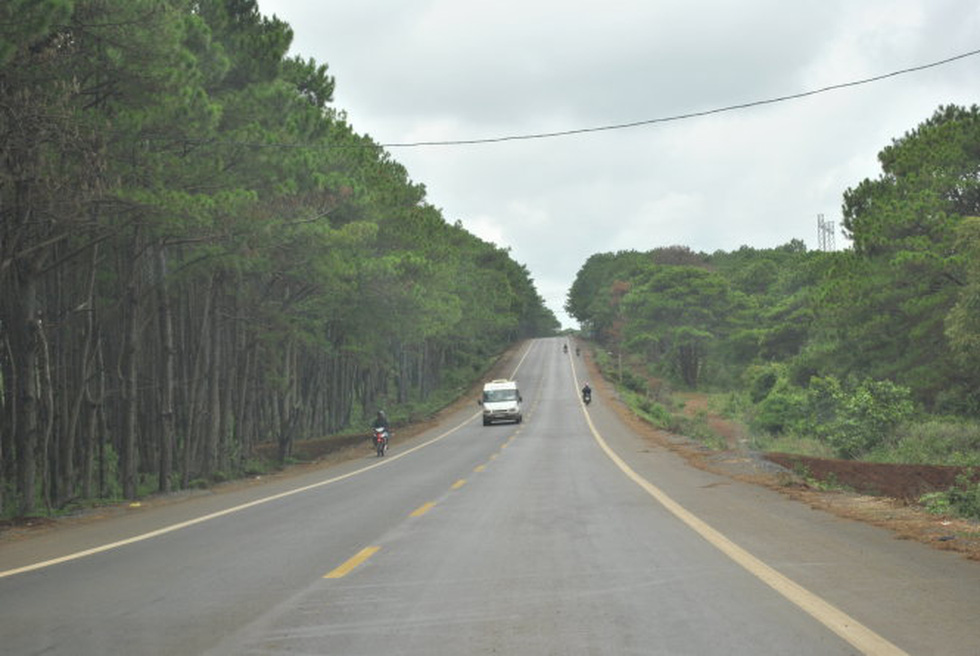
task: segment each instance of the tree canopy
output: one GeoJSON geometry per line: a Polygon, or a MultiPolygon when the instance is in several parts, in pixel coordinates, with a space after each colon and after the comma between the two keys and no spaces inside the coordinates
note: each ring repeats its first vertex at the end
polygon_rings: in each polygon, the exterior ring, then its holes
{"type": "Polygon", "coordinates": [[[747,375],[755,385],[759,368],[777,364],[789,383],[805,388],[814,380],[836,379],[856,390],[881,389],[863,381],[887,381],[911,392],[911,398],[929,412],[980,416],[980,324],[977,307],[980,246],[980,108],[940,107],[931,117],[880,151],[881,176],[861,181],[843,194],[843,227],[854,248],[835,253],[809,252],[798,239],[772,250],[743,247],[735,252],[695,253],[682,247],[592,255],[583,265],[569,291],[566,308],[598,341],[657,373],[686,386],[739,386],[747,375]]]}
{"type": "Polygon", "coordinates": [[[275,442],[286,460],[296,440],[357,426],[383,404],[396,419],[436,393],[449,394],[481,373],[492,356],[517,339],[554,332],[559,324],[537,292],[528,271],[505,250],[472,235],[427,202],[424,188],[370,136],[357,134],[332,104],[335,82],[326,64],[287,55],[293,34],[288,24],[261,14],[256,0],[15,0],[0,7],[0,455],[0,509],[26,514],[96,495],[134,497],[148,489],[167,490],[242,472],[259,443],[275,442]]]}

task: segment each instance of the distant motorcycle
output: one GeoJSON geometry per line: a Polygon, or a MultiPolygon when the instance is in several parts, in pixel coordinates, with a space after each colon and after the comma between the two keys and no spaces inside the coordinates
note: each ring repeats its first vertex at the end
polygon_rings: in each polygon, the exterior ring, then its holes
{"type": "Polygon", "coordinates": [[[373,440],[375,447],[377,456],[382,457],[385,455],[388,447],[389,437],[388,430],[384,427],[378,426],[373,428],[373,440]]]}
{"type": "Polygon", "coordinates": [[[592,396],[591,389],[585,388],[582,392],[582,400],[586,405],[590,404],[592,396]]]}

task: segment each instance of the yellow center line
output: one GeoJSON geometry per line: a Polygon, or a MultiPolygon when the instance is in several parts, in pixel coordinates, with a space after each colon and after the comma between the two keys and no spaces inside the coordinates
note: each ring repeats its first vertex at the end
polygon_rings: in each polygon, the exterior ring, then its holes
{"type": "Polygon", "coordinates": [[[468,482],[464,479],[458,479],[451,487],[451,489],[456,490],[462,487],[468,482]]]}
{"type": "Polygon", "coordinates": [[[325,579],[338,579],[344,577],[357,567],[363,563],[380,550],[380,547],[374,546],[364,548],[354,556],[347,561],[324,576],[325,579]]]}
{"type": "MultiPolygon", "coordinates": [[[[192,526],[291,496],[336,483],[358,475],[378,467],[387,465],[438,442],[455,433],[483,414],[481,410],[476,412],[457,425],[431,439],[399,453],[391,455],[372,464],[333,478],[268,496],[181,522],[160,528],[149,532],[47,560],[5,570],[0,570],[0,579],[80,559],[151,539],[192,526]]],[[[531,352],[534,342],[529,342],[523,354],[510,376],[513,379],[524,362],[531,352]]]]}
{"type": "Polygon", "coordinates": [[[424,504],[411,513],[409,517],[419,517],[423,515],[433,508],[436,504],[432,502],[424,504]]]}
{"type": "Polygon", "coordinates": [[[367,466],[328,479],[261,498],[154,530],[149,532],[51,559],[7,570],[0,570],[0,579],[72,561],[151,539],[192,526],[279,500],[343,481],[381,466],[385,466],[443,440],[458,431],[481,415],[481,411],[471,415],[461,423],[430,439],[409,449],[387,457],[367,466]]]}
{"type": "Polygon", "coordinates": [[[477,473],[485,471],[486,467],[485,465],[478,465],[472,470],[477,473]]]}

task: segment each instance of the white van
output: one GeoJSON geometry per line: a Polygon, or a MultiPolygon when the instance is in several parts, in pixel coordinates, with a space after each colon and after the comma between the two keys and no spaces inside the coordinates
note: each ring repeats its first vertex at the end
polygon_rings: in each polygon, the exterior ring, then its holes
{"type": "Polygon", "coordinates": [[[501,379],[496,379],[484,385],[482,396],[479,402],[483,407],[483,425],[487,426],[496,421],[513,421],[517,423],[522,423],[522,412],[521,407],[522,399],[516,381],[501,379]]]}

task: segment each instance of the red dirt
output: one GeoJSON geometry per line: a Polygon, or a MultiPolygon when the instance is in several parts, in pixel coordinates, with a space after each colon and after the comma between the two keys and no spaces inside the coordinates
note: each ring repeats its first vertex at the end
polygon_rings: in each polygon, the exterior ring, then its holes
{"type": "MultiPolygon", "coordinates": [[[[804,477],[818,481],[842,486],[863,494],[888,497],[908,502],[915,502],[923,495],[930,492],[947,490],[954,485],[958,476],[969,473],[966,468],[946,466],[876,463],[846,460],[826,459],[780,453],[766,453],[766,458],[804,477]]],[[[980,472],[973,472],[974,477],[980,477],[980,472]]]]}

